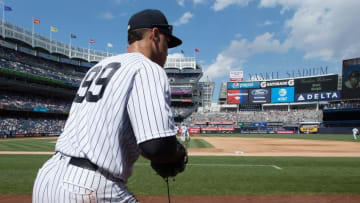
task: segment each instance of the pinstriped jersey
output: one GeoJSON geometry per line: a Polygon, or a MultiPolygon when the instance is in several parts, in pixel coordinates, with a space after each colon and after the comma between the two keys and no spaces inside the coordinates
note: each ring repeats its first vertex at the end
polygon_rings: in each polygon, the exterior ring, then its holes
{"type": "Polygon", "coordinates": [[[156,64],[140,53],[127,53],[104,59],[89,70],[82,81],[72,105],[70,112],[63,131],[58,140],[56,146],[56,150],[69,156],[86,158],[101,168],[107,171],[126,182],[132,171],[132,166],[139,156],[140,152],[138,144],[151,139],[177,135],[170,105],[170,90],[167,76],[163,68],[156,64]]]}

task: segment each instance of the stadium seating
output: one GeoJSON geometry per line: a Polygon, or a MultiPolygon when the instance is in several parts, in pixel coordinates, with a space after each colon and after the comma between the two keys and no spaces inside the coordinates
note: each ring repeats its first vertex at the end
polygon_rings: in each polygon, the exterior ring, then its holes
{"type": "Polygon", "coordinates": [[[67,113],[70,111],[71,105],[71,101],[47,98],[42,98],[37,96],[21,95],[17,95],[12,93],[0,91],[0,108],[5,109],[13,109],[28,111],[35,111],[52,112],[67,113]]]}
{"type": "Polygon", "coordinates": [[[322,121],[322,111],[307,110],[303,109],[302,110],[282,111],[277,110],[265,111],[245,111],[226,113],[219,113],[221,112],[215,113],[193,113],[190,117],[185,120],[191,123],[205,121],[223,121],[246,122],[281,122],[285,124],[288,123],[297,123],[303,121],[322,121]]]}
{"type": "Polygon", "coordinates": [[[3,118],[1,119],[0,120],[0,127],[1,131],[10,134],[10,131],[13,135],[17,134],[21,134],[25,135],[30,134],[36,134],[55,135],[59,135],[62,131],[63,128],[65,124],[65,120],[49,119],[23,119],[7,118],[3,118]]]}
{"type": "Polygon", "coordinates": [[[67,82],[78,86],[81,80],[85,73],[74,72],[75,68],[68,65],[61,65],[60,63],[52,62],[36,57],[31,56],[18,52],[16,52],[10,49],[0,47],[0,68],[10,69],[11,70],[30,74],[67,82]]]}

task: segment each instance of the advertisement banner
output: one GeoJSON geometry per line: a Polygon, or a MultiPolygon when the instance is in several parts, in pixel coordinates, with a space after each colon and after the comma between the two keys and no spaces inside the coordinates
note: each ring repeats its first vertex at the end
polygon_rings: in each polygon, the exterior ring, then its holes
{"type": "Polygon", "coordinates": [[[248,103],[248,91],[247,89],[243,89],[233,90],[229,89],[231,90],[228,90],[228,94],[227,101],[228,104],[241,104],[248,103]]]}
{"type": "Polygon", "coordinates": [[[230,81],[243,81],[243,71],[230,71],[230,81]]]}
{"type": "Polygon", "coordinates": [[[267,122],[252,122],[252,127],[267,127],[267,122]]]}
{"type": "Polygon", "coordinates": [[[298,102],[318,101],[335,100],[339,100],[340,98],[340,91],[334,91],[330,92],[325,92],[313,93],[309,93],[295,94],[295,101],[298,102]]]}
{"type": "Polygon", "coordinates": [[[245,126],[244,125],[244,122],[238,122],[238,126],[241,127],[245,126]]]}
{"type": "Polygon", "coordinates": [[[239,104],[240,102],[240,89],[236,89],[232,90],[233,89],[229,89],[227,93],[227,103],[230,104],[239,104]]]}
{"type": "Polygon", "coordinates": [[[212,127],[207,127],[205,128],[201,128],[201,131],[218,131],[219,129],[220,128],[212,127]]]}
{"type": "Polygon", "coordinates": [[[192,102],[192,99],[181,99],[181,102],[192,102]]]}
{"type": "Polygon", "coordinates": [[[219,131],[234,131],[234,128],[232,127],[221,127],[220,126],[219,131]]]}
{"type": "Polygon", "coordinates": [[[283,130],[285,131],[276,131],[276,134],[294,134],[294,131],[289,131],[283,130]]]}
{"type": "Polygon", "coordinates": [[[338,75],[327,75],[329,76],[325,76],[311,77],[295,79],[295,93],[301,93],[324,92],[328,92],[337,91],[338,87],[338,75]]]}
{"type": "Polygon", "coordinates": [[[197,125],[205,125],[208,123],[205,121],[195,121],[194,124],[197,125]]]}
{"type": "Polygon", "coordinates": [[[271,88],[271,103],[281,103],[294,102],[294,87],[282,87],[278,88],[271,88]]]}
{"type": "Polygon", "coordinates": [[[208,123],[211,125],[232,125],[235,123],[232,121],[212,121],[208,123]]]}
{"type": "Polygon", "coordinates": [[[268,88],[264,89],[257,89],[249,90],[249,99],[250,103],[270,103],[270,89],[266,89],[268,88]]]}
{"type": "Polygon", "coordinates": [[[190,133],[188,134],[200,134],[200,128],[189,128],[188,132],[190,133]]]}
{"type": "Polygon", "coordinates": [[[343,61],[342,80],[342,89],[341,98],[344,99],[360,98],[360,58],[355,58],[353,59],[345,60],[343,61]]]}
{"type": "Polygon", "coordinates": [[[260,82],[228,82],[227,85],[227,89],[245,89],[260,88],[260,82]]]}
{"type": "Polygon", "coordinates": [[[284,86],[284,87],[289,86],[291,86],[289,87],[294,86],[294,79],[290,79],[288,80],[278,80],[264,81],[260,82],[260,84],[261,88],[272,87],[279,87],[284,86]]]}

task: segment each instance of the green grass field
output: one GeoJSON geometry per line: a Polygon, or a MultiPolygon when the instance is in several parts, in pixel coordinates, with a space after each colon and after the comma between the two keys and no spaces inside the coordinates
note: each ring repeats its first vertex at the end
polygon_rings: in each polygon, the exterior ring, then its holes
{"type": "MultiPolygon", "coordinates": [[[[177,176],[175,181],[169,180],[172,195],[217,195],[240,194],[360,194],[360,158],[318,158],[296,157],[203,157],[191,156],[185,171],[177,176]]],[[[50,156],[46,155],[0,155],[0,194],[32,194],[32,185],[38,169],[50,156]]],[[[128,188],[137,195],[167,195],[166,184],[151,168],[148,160],[141,158],[135,164],[133,176],[129,179],[128,188]]],[[[0,151],[54,151],[54,140],[27,139],[14,139],[0,140],[0,151]]],[[[296,138],[308,139],[312,138],[321,139],[351,141],[351,135],[300,135],[296,138]]],[[[210,147],[207,142],[192,139],[188,147],[210,147]]],[[[243,135],[240,137],[280,137],[277,135],[243,135]]],[[[285,134],[280,138],[286,138],[285,134]]],[[[296,135],[286,135],[291,137],[296,135]]]]}

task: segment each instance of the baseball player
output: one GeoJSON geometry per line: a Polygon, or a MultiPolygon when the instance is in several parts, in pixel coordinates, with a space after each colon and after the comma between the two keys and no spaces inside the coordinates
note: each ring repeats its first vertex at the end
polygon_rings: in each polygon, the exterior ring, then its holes
{"type": "Polygon", "coordinates": [[[33,203],[96,202],[137,202],[136,198],[126,187],[127,180],[131,176],[134,164],[140,154],[151,160],[151,166],[159,175],[165,178],[174,176],[178,173],[183,171],[187,162],[187,151],[177,140],[170,104],[170,90],[167,76],[162,67],[165,63],[168,49],[179,45],[183,42],[172,35],[172,26],[168,24],[166,17],[158,10],[151,10],[147,9],[135,14],[130,19],[128,23],[128,53],[106,58],[90,69],[82,81],[72,105],[71,110],[63,131],[56,144],[56,152],[39,170],[33,188],[33,203]]]}
{"type": "Polygon", "coordinates": [[[354,128],[352,129],[353,135],[354,140],[358,139],[357,138],[358,133],[359,135],[359,130],[356,128],[354,128]]]}
{"type": "Polygon", "coordinates": [[[181,140],[184,142],[189,139],[189,134],[187,126],[184,124],[181,126],[181,140]]]}

